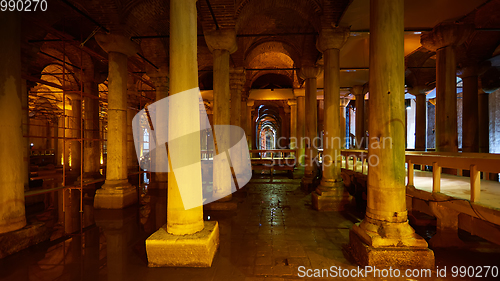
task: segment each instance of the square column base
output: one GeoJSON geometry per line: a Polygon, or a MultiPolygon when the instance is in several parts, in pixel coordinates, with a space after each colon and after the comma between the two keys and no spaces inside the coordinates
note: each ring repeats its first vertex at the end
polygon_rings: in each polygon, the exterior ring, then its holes
{"type": "Polygon", "coordinates": [[[94,209],[122,209],[128,206],[135,204],[137,201],[137,192],[135,187],[130,188],[122,189],[117,189],[111,188],[107,189],[103,188],[96,190],[96,194],[94,200],[94,209]]]}
{"type": "Polygon", "coordinates": [[[433,269],[435,264],[434,254],[433,251],[427,248],[419,247],[383,247],[377,248],[370,246],[363,242],[356,232],[351,229],[349,235],[349,246],[353,257],[360,266],[372,266],[382,268],[402,268],[406,269],[421,268],[426,268],[433,269]]]}
{"type": "Polygon", "coordinates": [[[214,256],[219,246],[219,229],[218,222],[214,221],[205,221],[203,230],[197,233],[189,235],[175,235],[169,234],[166,230],[166,225],[163,226],[146,240],[146,248],[149,267],[211,267],[214,256]]]}
{"type": "MultiPolygon", "coordinates": [[[[339,196],[338,192],[324,192],[318,193],[318,191],[312,192],[312,204],[314,209],[318,211],[341,211],[345,210],[345,206],[350,203],[352,197],[346,192],[345,192],[339,196]]],[[[344,189],[344,187],[341,188],[344,189]]]]}

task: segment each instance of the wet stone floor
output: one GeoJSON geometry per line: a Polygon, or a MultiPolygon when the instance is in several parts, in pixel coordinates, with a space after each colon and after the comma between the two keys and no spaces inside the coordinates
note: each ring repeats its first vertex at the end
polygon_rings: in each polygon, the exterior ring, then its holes
{"type": "MultiPolygon", "coordinates": [[[[464,280],[469,278],[452,277],[451,266],[500,266],[500,246],[494,245],[469,235],[464,237],[472,247],[468,249],[449,249],[435,250],[436,264],[441,268],[447,267],[447,278],[436,277],[436,269],[432,270],[432,278],[373,278],[373,276],[332,278],[301,278],[307,269],[329,269],[333,266],[344,269],[356,269],[357,265],[351,259],[347,248],[349,231],[353,224],[361,220],[363,213],[353,205],[344,212],[318,212],[312,209],[311,196],[300,190],[300,179],[290,180],[284,174],[275,176],[271,183],[268,175],[256,175],[248,185],[232,196],[238,205],[237,211],[204,211],[205,220],[217,220],[220,226],[220,247],[215,257],[211,268],[148,268],[144,240],[166,222],[166,191],[151,187],[141,189],[141,205],[122,210],[93,210],[91,196],[85,199],[84,213],[79,215],[84,228],[71,235],[61,235],[62,227],[56,225],[52,239],[6,258],[0,261],[0,281],[48,280],[88,280],[92,281],[147,280],[282,280],[295,279],[318,280],[464,280]]],[[[420,234],[427,238],[433,234],[433,228],[417,228],[420,234]]],[[[494,278],[480,278],[485,280],[494,278]]]]}

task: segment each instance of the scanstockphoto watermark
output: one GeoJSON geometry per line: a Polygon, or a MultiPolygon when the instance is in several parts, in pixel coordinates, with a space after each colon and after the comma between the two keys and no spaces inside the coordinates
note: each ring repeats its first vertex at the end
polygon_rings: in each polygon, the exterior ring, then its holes
{"type": "MultiPolygon", "coordinates": [[[[281,147],[280,144],[285,143],[289,139],[290,144],[294,144],[298,149],[309,147],[311,147],[316,150],[321,149],[334,149],[339,148],[344,149],[346,148],[344,144],[349,142],[349,138],[334,137],[330,137],[324,136],[323,138],[317,137],[312,139],[308,137],[304,137],[300,138],[292,137],[289,138],[283,137],[278,138],[277,145],[279,149],[284,149],[287,147],[281,147]]],[[[368,147],[374,149],[393,148],[393,137],[362,137],[359,143],[353,145],[352,148],[360,150],[366,147],[362,147],[362,143],[368,143],[368,147]]]]}
{"type": "Polygon", "coordinates": [[[173,172],[176,180],[185,210],[213,202],[234,192],[248,183],[251,178],[251,165],[248,147],[244,130],[238,126],[224,125],[214,125],[212,130],[199,89],[195,88],[183,92],[177,93],[147,106],[133,118],[132,124],[136,153],[141,169],[157,173],[164,173],[173,172]],[[208,159],[202,159],[202,146],[213,147],[217,154],[208,159]]]}

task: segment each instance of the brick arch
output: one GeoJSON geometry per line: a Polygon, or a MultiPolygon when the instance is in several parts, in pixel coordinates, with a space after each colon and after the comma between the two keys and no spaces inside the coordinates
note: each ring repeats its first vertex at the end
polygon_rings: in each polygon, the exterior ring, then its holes
{"type": "Polygon", "coordinates": [[[248,76],[247,77],[247,82],[245,86],[251,88],[251,87],[255,81],[256,80],[260,77],[267,74],[276,74],[285,76],[291,80],[293,84],[295,81],[294,77],[295,71],[289,70],[263,70],[259,71],[256,71],[248,76]]]}
{"type": "Polygon", "coordinates": [[[246,50],[245,55],[245,64],[249,65],[250,63],[255,57],[264,52],[273,52],[282,53],[287,56],[293,61],[295,65],[300,65],[300,53],[295,45],[287,41],[275,38],[264,38],[255,42],[246,50]]]}

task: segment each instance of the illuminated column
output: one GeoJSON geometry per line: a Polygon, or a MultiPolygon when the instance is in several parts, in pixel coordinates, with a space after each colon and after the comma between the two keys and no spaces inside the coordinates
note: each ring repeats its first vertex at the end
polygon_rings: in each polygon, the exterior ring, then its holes
{"type": "Polygon", "coordinates": [[[317,43],[318,50],[322,52],[324,57],[324,129],[323,152],[323,170],[321,182],[312,195],[312,200],[313,208],[317,210],[324,211],[343,210],[345,205],[348,201],[349,195],[345,190],[341,174],[341,147],[342,143],[341,138],[341,120],[338,107],[340,103],[340,50],[347,40],[349,36],[349,28],[333,28],[321,30],[317,43]]]}
{"type": "MultiPolygon", "coordinates": [[[[242,91],[245,80],[245,72],[244,68],[236,68],[230,70],[230,92],[231,96],[230,117],[230,125],[241,127],[241,101],[242,91]]],[[[235,171],[243,171],[241,166],[243,162],[242,159],[244,154],[239,154],[234,156],[234,159],[231,159],[231,162],[235,171]]],[[[240,139],[238,134],[239,130],[238,128],[236,133],[231,133],[231,138],[233,138],[230,143],[237,143],[240,139]]]]}
{"type": "Polygon", "coordinates": [[[364,98],[365,96],[365,92],[362,85],[357,85],[352,87],[351,92],[355,97],[355,107],[356,111],[355,120],[355,141],[356,139],[355,148],[358,149],[365,149],[365,115],[365,102],[364,98]]]}
{"type": "Polygon", "coordinates": [[[340,120],[341,144],[341,148],[344,149],[346,148],[346,108],[350,100],[347,98],[340,98],[340,108],[339,112],[340,116],[340,120]]]}
{"type": "Polygon", "coordinates": [[[0,35],[3,41],[0,46],[0,152],[2,159],[0,163],[0,233],[4,233],[20,229],[26,225],[24,197],[23,160],[23,156],[26,142],[23,141],[22,120],[21,64],[21,35],[20,13],[12,12],[4,12],[0,18],[0,35]]]}
{"type": "Polygon", "coordinates": [[[253,117],[252,113],[254,104],[254,100],[249,98],[246,104],[247,106],[247,120],[246,133],[247,137],[248,147],[250,150],[253,148],[253,139],[254,141],[253,134],[253,117]]]}
{"type": "MultiPolygon", "coordinates": [[[[126,124],[127,136],[126,148],[127,164],[127,170],[131,172],[137,172],[139,163],[138,162],[137,155],[135,149],[133,131],[132,125],[134,116],[138,113],[137,105],[133,105],[133,102],[129,102],[127,109],[127,120],[126,124]]],[[[133,97],[128,101],[138,99],[137,92],[136,79],[129,77],[127,87],[127,97],[133,97]]],[[[137,175],[133,177],[137,179],[137,175]]]]}
{"type": "Polygon", "coordinates": [[[288,100],[288,104],[290,107],[290,149],[296,149],[297,147],[297,99],[290,99],[288,100]]]}
{"type": "Polygon", "coordinates": [[[85,129],[84,136],[86,139],[84,142],[84,158],[83,177],[84,181],[88,181],[102,177],[99,171],[100,169],[100,155],[101,141],[99,141],[100,137],[99,118],[99,92],[98,83],[94,81],[93,77],[89,77],[84,80],[84,87],[83,91],[86,95],[84,98],[84,125],[85,129]]]}
{"type": "Polygon", "coordinates": [[[305,115],[305,136],[307,139],[305,142],[305,172],[301,183],[303,188],[308,190],[313,183],[316,176],[316,169],[314,160],[317,155],[317,144],[315,141],[317,137],[317,82],[316,78],[320,73],[320,69],[316,67],[302,67],[300,74],[305,80],[305,111],[307,112],[305,115]]]}
{"type": "Polygon", "coordinates": [[[427,123],[427,111],[426,92],[424,87],[420,86],[415,86],[407,91],[416,97],[416,106],[415,139],[415,151],[426,151],[427,123]]]}
{"type": "MultiPolygon", "coordinates": [[[[164,98],[168,97],[169,85],[169,81],[168,72],[165,66],[162,70],[158,71],[153,71],[150,75],[154,84],[155,88],[156,94],[155,100],[156,102],[164,98]]],[[[164,189],[168,188],[167,182],[168,180],[168,172],[156,172],[154,176],[156,180],[158,187],[164,189]]],[[[162,167],[166,163],[159,158],[161,154],[160,150],[155,150],[156,154],[151,159],[151,161],[155,161],[154,165],[155,165],[157,171],[167,171],[169,167],[162,167]]],[[[157,110],[156,115],[157,120],[167,120],[168,116],[166,111],[157,110]]]]}
{"type": "MultiPolygon", "coordinates": [[[[149,266],[154,267],[166,266],[181,267],[210,267],[215,253],[219,244],[219,227],[216,221],[203,222],[203,206],[193,208],[185,210],[176,177],[171,169],[168,175],[167,224],[161,228],[146,240],[146,248],[149,266]]],[[[198,88],[197,35],[197,21],[196,0],[170,0],[170,97],[185,91],[198,88]]],[[[182,135],[188,133],[184,130],[200,127],[199,106],[195,107],[188,104],[184,107],[169,109],[169,123],[175,122],[175,132],[170,125],[168,134],[174,133],[182,135]],[[174,117],[175,116],[183,116],[182,120],[174,117]]],[[[200,146],[192,142],[178,144],[180,149],[189,159],[200,158],[200,146]]],[[[200,171],[193,171],[193,183],[197,186],[192,186],[191,194],[202,201],[201,163],[197,167],[200,171]]],[[[170,158],[173,151],[169,151],[170,158]]]]}
{"type": "MultiPolygon", "coordinates": [[[[72,110],[72,116],[69,118],[70,130],[71,128],[69,137],[76,139],[81,139],[81,127],[82,105],[81,96],[78,94],[70,94],[69,96],[71,100],[72,110]]],[[[71,147],[70,151],[71,169],[72,173],[79,174],[81,166],[81,144],[79,140],[74,140],[70,142],[71,147]]]]}
{"type": "Polygon", "coordinates": [[[479,98],[478,89],[478,70],[476,66],[470,66],[463,69],[462,68],[463,95],[462,128],[462,152],[479,152],[479,121],[478,102],[479,98]]]}
{"type": "Polygon", "coordinates": [[[472,31],[472,27],[466,24],[460,23],[445,22],[438,25],[433,28],[432,32],[422,34],[421,38],[421,42],[424,47],[432,51],[436,51],[436,122],[435,126],[436,144],[436,152],[458,152],[457,110],[456,75],[457,67],[455,49],[464,42],[472,31]]]}
{"type": "Polygon", "coordinates": [[[109,53],[109,63],[108,86],[109,90],[108,97],[108,120],[107,143],[107,157],[106,180],[102,188],[96,191],[94,203],[94,207],[98,209],[119,209],[134,204],[137,200],[137,193],[136,188],[129,183],[127,177],[127,82],[128,72],[127,63],[128,57],[136,54],[140,47],[124,36],[112,34],[107,35],[103,34],[96,34],[95,39],[103,49],[109,53]]]}
{"type": "MultiPolygon", "coordinates": [[[[237,49],[236,40],[236,32],[232,29],[223,29],[204,32],[207,45],[213,54],[213,78],[214,106],[213,121],[214,125],[230,125],[230,105],[229,68],[229,60],[230,54],[234,53],[237,49]]],[[[228,159],[220,157],[216,160],[214,157],[213,166],[213,198],[220,198],[219,201],[228,201],[232,199],[231,188],[232,175],[229,170],[223,168],[229,166],[228,159]],[[225,196],[222,194],[230,194],[225,196]]],[[[216,134],[214,140],[217,154],[221,154],[224,151],[228,151],[230,143],[229,135],[225,134],[216,134]]]]}
{"type": "Polygon", "coordinates": [[[368,151],[371,158],[370,167],[368,171],[368,193],[366,215],[361,223],[354,225],[350,233],[350,245],[352,254],[360,265],[369,266],[401,268],[434,268],[434,256],[432,251],[428,249],[426,240],[416,234],[408,222],[406,206],[405,171],[404,116],[405,112],[404,103],[404,10],[403,6],[404,0],[372,0],[370,6],[370,73],[369,84],[371,115],[369,126],[369,132],[372,137],[368,151]]]}
{"type": "Polygon", "coordinates": [[[297,150],[298,148],[297,157],[298,165],[303,166],[305,165],[305,89],[294,89],[294,94],[297,100],[297,129],[296,133],[297,139],[297,150]]]}

